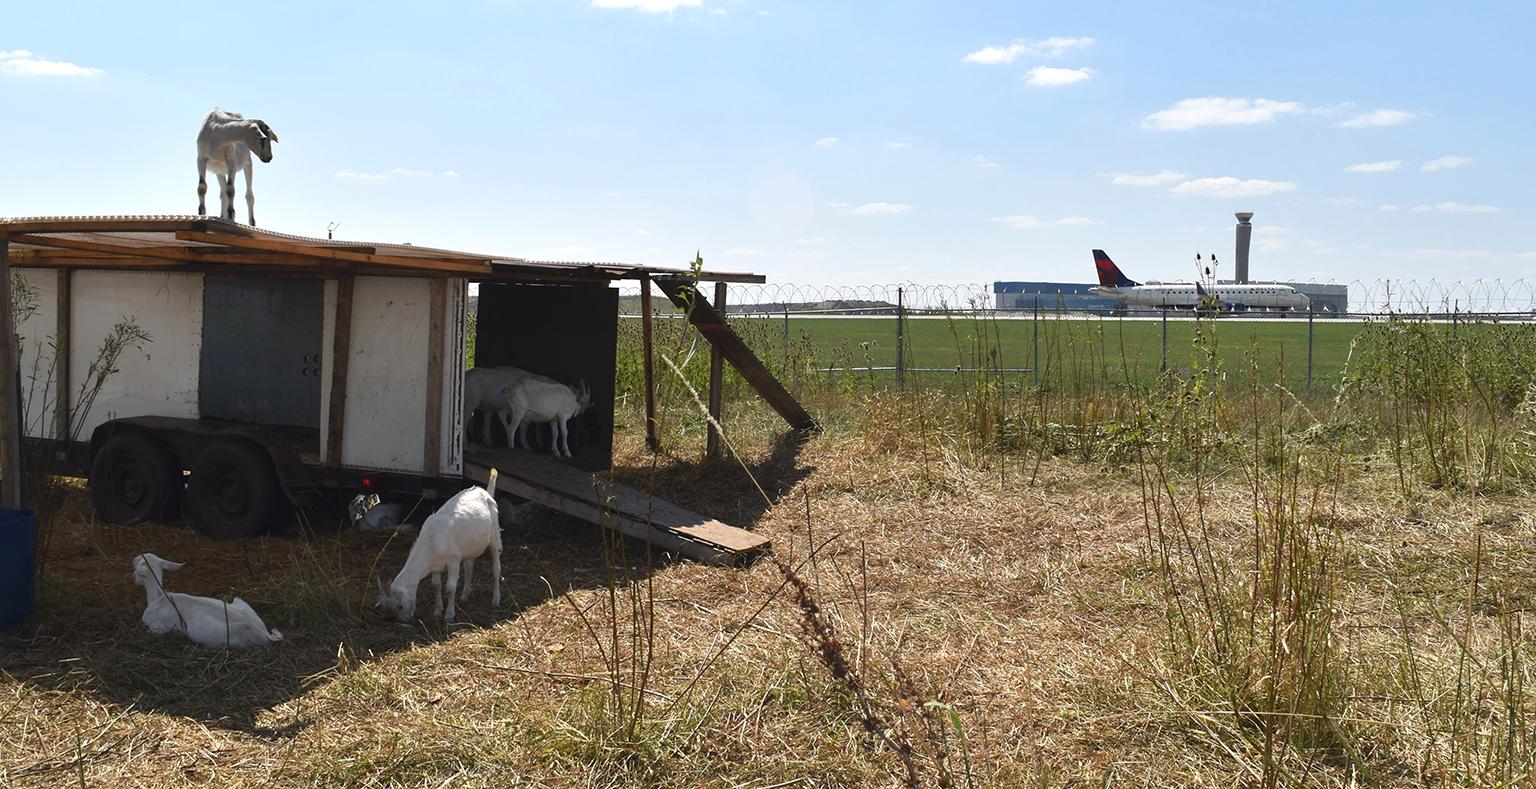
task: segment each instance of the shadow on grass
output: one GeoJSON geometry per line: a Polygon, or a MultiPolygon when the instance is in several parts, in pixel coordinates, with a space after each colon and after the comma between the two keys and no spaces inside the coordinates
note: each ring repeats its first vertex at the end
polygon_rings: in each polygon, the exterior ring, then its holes
{"type": "MultiPolygon", "coordinates": [[[[0,670],[40,691],[88,692],[110,705],[190,718],[201,723],[276,739],[294,737],[307,723],[264,726],[261,714],[378,657],[448,640],[510,620],[568,590],[606,588],[613,577],[631,583],[683,560],[626,539],[617,556],[605,558],[605,538],[598,526],[555,512],[531,507],[524,524],[504,532],[502,605],[493,609],[489,601],[489,560],[477,561],[475,587],[459,609],[459,621],[448,625],[431,618],[430,583],[423,583],[417,610],[430,618],[407,625],[385,620],[373,606],[378,578],[387,582],[403,564],[413,537],[352,529],[291,527],[283,534],[242,541],[211,541],[184,525],[98,526],[79,519],[59,525],[33,620],[0,633],[0,670]],[[247,600],[285,640],[265,650],[229,651],[195,646],[181,636],[153,636],[140,623],[146,595],[131,579],[131,558],[146,551],[187,565],[166,578],[170,591],[247,600]]],[[[654,468],[616,467],[614,478],[729,523],[749,528],[768,507],[734,461],[692,463],[663,458],[654,468]]],[[[771,496],[787,489],[809,472],[796,466],[798,443],[787,439],[751,469],[771,496]]],[[[424,509],[409,520],[420,522],[424,509]]]]}

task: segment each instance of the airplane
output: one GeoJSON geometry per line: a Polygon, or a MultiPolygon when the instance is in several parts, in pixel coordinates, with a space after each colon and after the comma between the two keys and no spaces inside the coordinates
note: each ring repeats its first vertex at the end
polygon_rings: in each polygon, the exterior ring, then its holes
{"type": "Polygon", "coordinates": [[[1170,309],[1189,309],[1240,312],[1253,308],[1269,310],[1306,310],[1310,303],[1309,298],[1287,285],[1255,283],[1246,284],[1217,283],[1206,286],[1198,282],[1183,284],[1142,284],[1129,279],[1103,250],[1095,249],[1093,253],[1100,286],[1090,289],[1093,294],[1119,300],[1124,307],[1146,307],[1170,309]]]}

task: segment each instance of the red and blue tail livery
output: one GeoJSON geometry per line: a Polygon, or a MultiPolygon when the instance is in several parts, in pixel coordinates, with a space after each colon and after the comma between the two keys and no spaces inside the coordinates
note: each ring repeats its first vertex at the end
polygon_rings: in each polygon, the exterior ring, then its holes
{"type": "Polygon", "coordinates": [[[1104,251],[1099,249],[1093,249],[1093,255],[1100,286],[1116,288],[1121,287],[1136,287],[1139,283],[1129,279],[1116,265],[1104,251]]]}

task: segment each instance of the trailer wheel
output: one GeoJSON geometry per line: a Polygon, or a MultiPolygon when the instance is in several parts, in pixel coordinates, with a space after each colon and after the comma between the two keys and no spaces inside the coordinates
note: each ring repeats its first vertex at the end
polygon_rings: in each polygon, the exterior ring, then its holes
{"type": "Polygon", "coordinates": [[[128,525],[156,519],[169,514],[169,501],[178,500],[179,473],[173,475],[169,462],[158,446],[146,436],[130,431],[111,436],[97,453],[91,465],[89,484],[92,501],[98,517],[110,524],[128,525]]]}
{"type": "Polygon", "coordinates": [[[250,537],[267,531],[277,510],[279,494],[276,478],[268,459],[263,453],[248,444],[233,442],[219,442],[206,447],[194,461],[188,486],[188,498],[195,528],[205,536],[216,539],[250,537]]]}

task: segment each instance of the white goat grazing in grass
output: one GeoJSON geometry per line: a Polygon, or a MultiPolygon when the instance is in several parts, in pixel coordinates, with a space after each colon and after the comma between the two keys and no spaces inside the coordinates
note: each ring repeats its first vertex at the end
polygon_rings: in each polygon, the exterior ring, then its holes
{"type": "Polygon", "coordinates": [[[470,487],[453,496],[424,522],[403,567],[386,590],[380,581],[380,606],[388,614],[401,621],[414,620],[417,589],[423,578],[432,575],[436,614],[449,621],[454,620],[460,570],[463,572],[463,596],[470,594],[473,560],[489,549],[492,563],[492,606],[499,606],[501,601],[500,570],[501,537],[498,508],[494,495],[498,472],[491,468],[486,488],[470,487]],[[444,610],[444,577],[446,573],[447,602],[444,610]]]}
{"type": "Polygon", "coordinates": [[[568,441],[568,421],[591,405],[590,391],[583,381],[577,390],[560,383],[546,380],[524,379],[513,382],[502,390],[502,397],[510,405],[511,417],[505,423],[509,438],[516,433],[523,436],[523,447],[531,449],[522,426],[527,422],[551,422],[551,451],[557,457],[571,457],[568,441]]]}
{"type": "Polygon", "coordinates": [[[222,111],[216,107],[205,117],[197,138],[198,193],[199,197],[198,215],[205,215],[206,173],[210,168],[216,174],[220,189],[220,218],[235,221],[234,182],[237,171],[244,170],[249,225],[254,226],[254,193],[252,187],[252,152],[266,164],[273,158],[272,144],[278,141],[277,136],[264,121],[255,119],[248,120],[239,114],[222,111]]]}
{"type": "Polygon", "coordinates": [[[146,607],[142,620],[151,632],[159,634],[175,632],[182,633],[200,645],[233,648],[264,646],[283,640],[280,631],[268,629],[255,611],[239,597],[227,603],[220,599],[166,592],[163,583],[164,571],[179,570],[184,564],[165,560],[153,554],[146,553],[135,557],[132,564],[134,582],[146,588],[146,607]]]}

